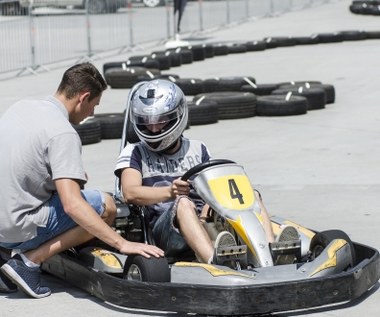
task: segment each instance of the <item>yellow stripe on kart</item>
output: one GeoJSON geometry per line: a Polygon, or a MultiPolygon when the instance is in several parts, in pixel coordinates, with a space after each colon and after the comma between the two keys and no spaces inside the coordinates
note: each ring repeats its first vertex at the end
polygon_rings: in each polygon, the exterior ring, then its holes
{"type": "Polygon", "coordinates": [[[327,251],[328,259],[324,262],[312,272],[310,276],[312,276],[326,269],[333,267],[335,267],[337,263],[337,252],[347,244],[347,241],[346,241],[342,239],[336,239],[328,249],[327,251]]]}
{"type": "Polygon", "coordinates": [[[113,268],[120,269],[122,268],[122,266],[119,260],[115,255],[108,251],[103,249],[98,248],[94,248],[91,252],[91,254],[95,257],[99,259],[106,265],[113,268]]]}
{"type": "MultiPolygon", "coordinates": [[[[244,242],[249,248],[255,257],[256,257],[256,253],[252,245],[251,244],[245,229],[241,216],[240,216],[236,219],[238,220],[226,219],[233,228],[238,235],[244,242]]],[[[255,214],[258,218],[260,216],[255,213],[255,214]]]]}
{"type": "Polygon", "coordinates": [[[226,175],[208,181],[209,186],[213,196],[220,205],[227,209],[232,210],[241,210],[246,209],[253,205],[255,198],[253,190],[249,180],[246,175],[226,175]]]}
{"type": "Polygon", "coordinates": [[[174,266],[181,267],[199,267],[204,269],[210,273],[211,275],[216,277],[221,276],[230,276],[228,275],[238,276],[246,278],[254,278],[253,276],[237,272],[237,271],[226,270],[220,269],[213,265],[209,264],[200,263],[192,262],[178,262],[174,264],[174,266]]]}

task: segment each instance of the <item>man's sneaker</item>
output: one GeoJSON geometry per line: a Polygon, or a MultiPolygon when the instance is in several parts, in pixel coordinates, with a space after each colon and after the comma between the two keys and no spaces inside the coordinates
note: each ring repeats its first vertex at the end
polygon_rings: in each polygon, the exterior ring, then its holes
{"type": "Polygon", "coordinates": [[[8,262],[1,267],[1,271],[15,283],[17,284],[17,286],[30,296],[36,298],[42,298],[50,295],[51,293],[50,288],[40,286],[40,271],[39,267],[31,268],[26,265],[19,254],[17,254],[9,259],[8,262]]]}
{"type": "MultiPolygon", "coordinates": [[[[4,273],[0,271],[0,293],[13,293],[17,291],[17,285],[12,282],[4,273]]],[[[6,263],[6,262],[0,255],[0,267],[6,263]]]]}
{"type": "Polygon", "coordinates": [[[237,244],[234,237],[230,232],[226,231],[221,231],[218,235],[215,241],[215,245],[214,246],[215,248],[212,262],[213,264],[224,265],[233,266],[232,260],[229,257],[230,254],[234,254],[232,248],[237,246],[237,244]]]}
{"type": "MultiPolygon", "coordinates": [[[[293,242],[299,240],[299,235],[297,230],[294,226],[286,225],[276,239],[276,242],[288,242],[286,241],[293,242]]],[[[295,262],[296,258],[295,254],[284,254],[278,256],[276,261],[275,262],[276,265],[291,264],[295,262]]]]}

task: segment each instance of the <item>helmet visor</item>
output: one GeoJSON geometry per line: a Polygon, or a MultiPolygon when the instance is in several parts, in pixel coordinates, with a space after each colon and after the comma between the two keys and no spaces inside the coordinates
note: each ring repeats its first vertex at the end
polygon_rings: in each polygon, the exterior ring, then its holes
{"type": "Polygon", "coordinates": [[[161,114],[154,114],[154,110],[156,109],[149,108],[145,108],[144,110],[145,114],[139,114],[135,112],[132,117],[132,119],[136,125],[145,125],[164,124],[174,120],[174,122],[178,118],[182,116],[183,112],[183,107],[178,107],[172,111],[161,114]]]}

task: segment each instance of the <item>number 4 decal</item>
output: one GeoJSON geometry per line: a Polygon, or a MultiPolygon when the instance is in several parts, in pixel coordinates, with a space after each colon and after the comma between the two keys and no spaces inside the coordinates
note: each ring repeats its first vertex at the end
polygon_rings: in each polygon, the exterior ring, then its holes
{"type": "Polygon", "coordinates": [[[240,204],[244,204],[243,196],[240,192],[236,183],[234,179],[228,179],[228,183],[229,187],[230,195],[232,199],[238,199],[238,200],[240,204]]]}

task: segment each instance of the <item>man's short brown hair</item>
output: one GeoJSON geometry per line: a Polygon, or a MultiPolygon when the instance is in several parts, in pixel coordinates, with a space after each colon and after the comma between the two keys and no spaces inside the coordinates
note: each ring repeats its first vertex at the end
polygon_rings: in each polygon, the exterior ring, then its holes
{"type": "Polygon", "coordinates": [[[99,96],[107,88],[107,84],[103,77],[98,70],[93,64],[87,62],[85,63],[77,64],[73,66],[66,70],[58,87],[57,93],[64,94],[67,99],[71,99],[80,93],[86,92],[90,92],[89,100],[99,96]]]}

